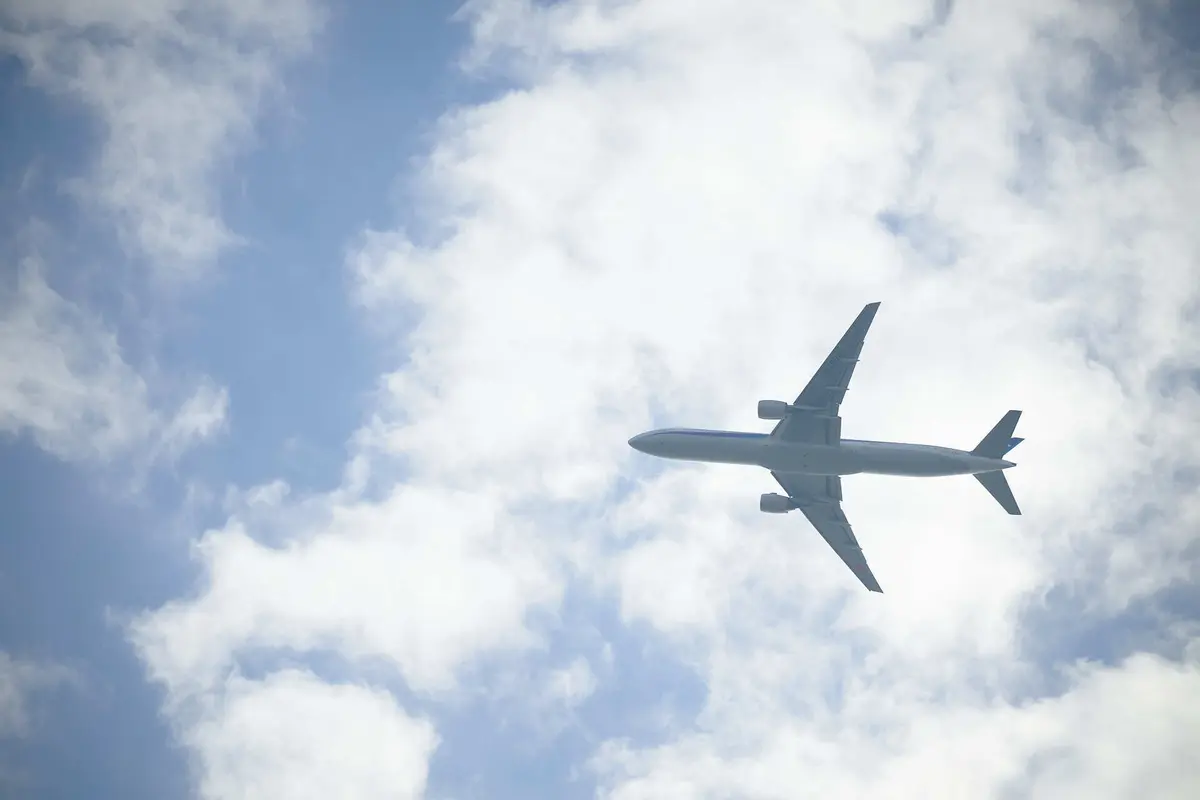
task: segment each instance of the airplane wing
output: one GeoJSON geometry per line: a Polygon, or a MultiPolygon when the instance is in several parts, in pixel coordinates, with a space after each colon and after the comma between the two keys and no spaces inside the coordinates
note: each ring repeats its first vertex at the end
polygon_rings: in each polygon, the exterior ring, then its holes
{"type": "Polygon", "coordinates": [[[839,477],[776,472],[772,471],[772,475],[790,497],[798,502],[800,509],[819,533],[869,591],[883,593],[867,563],[861,548],[841,507],[841,482],[839,477]]]}
{"type": "Polygon", "coordinates": [[[880,305],[876,302],[866,305],[825,360],[793,404],[799,408],[780,420],[771,433],[772,437],[785,441],[836,445],[841,441],[840,406],[862,349],[866,334],[880,305]]]}

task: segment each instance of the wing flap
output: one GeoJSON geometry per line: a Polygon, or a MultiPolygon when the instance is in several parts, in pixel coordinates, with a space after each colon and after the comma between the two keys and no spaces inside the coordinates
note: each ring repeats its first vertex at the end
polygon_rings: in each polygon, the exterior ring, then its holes
{"type": "Polygon", "coordinates": [[[829,445],[840,445],[842,421],[839,416],[825,418],[825,435],[826,439],[825,443],[829,445]]]}
{"type": "Polygon", "coordinates": [[[841,481],[839,476],[826,476],[826,493],[835,501],[839,503],[843,500],[841,481]]]}

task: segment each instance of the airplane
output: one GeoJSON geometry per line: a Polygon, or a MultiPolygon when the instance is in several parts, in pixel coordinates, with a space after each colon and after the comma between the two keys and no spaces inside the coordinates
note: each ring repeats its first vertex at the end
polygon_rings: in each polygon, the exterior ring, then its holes
{"type": "Polygon", "coordinates": [[[635,450],[657,457],[703,462],[751,465],[767,468],[786,494],[761,494],[759,509],[766,513],[786,513],[798,508],[870,592],[883,593],[842,510],[841,476],[861,473],[918,477],[972,475],[1011,516],[1021,514],[1003,471],[1017,465],[1003,458],[1024,439],[1012,436],[1022,411],[1010,409],[972,451],[929,445],[842,439],[840,409],[869,328],[881,303],[875,302],[866,305],[793,403],[775,400],[760,400],[756,413],[761,420],[778,420],[771,434],[685,428],[661,428],[636,435],[627,442],[635,450]]]}

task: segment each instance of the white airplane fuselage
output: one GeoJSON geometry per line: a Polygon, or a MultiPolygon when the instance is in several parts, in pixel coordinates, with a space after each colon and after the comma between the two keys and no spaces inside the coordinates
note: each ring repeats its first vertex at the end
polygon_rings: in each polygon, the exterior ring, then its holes
{"type": "Polygon", "coordinates": [[[948,476],[992,472],[1013,467],[1013,463],[1002,459],[985,457],[957,449],[928,445],[843,439],[836,445],[787,442],[759,433],[680,428],[666,428],[639,434],[628,441],[631,447],[648,455],[681,460],[762,466],[772,471],[821,475],[848,475],[861,473],[917,477],[948,476]]]}

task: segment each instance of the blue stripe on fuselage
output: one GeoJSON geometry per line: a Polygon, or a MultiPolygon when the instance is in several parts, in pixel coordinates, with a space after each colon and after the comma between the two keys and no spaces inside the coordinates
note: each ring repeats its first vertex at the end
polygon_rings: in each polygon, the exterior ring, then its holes
{"type": "MultiPolygon", "coordinates": [[[[752,440],[765,440],[770,438],[769,434],[760,433],[688,428],[667,428],[654,430],[648,433],[699,435],[707,437],[752,440]]],[[[921,445],[905,443],[879,442],[870,440],[861,440],[842,438],[839,443],[845,445],[882,445],[886,447],[897,446],[921,450],[940,451],[945,448],[929,445],[921,445]]],[[[813,444],[811,443],[792,443],[796,444],[813,444]]]]}
{"type": "Polygon", "coordinates": [[[669,428],[656,431],[654,433],[665,433],[696,434],[714,437],[750,439],[764,439],[769,438],[769,434],[746,432],[739,432],[698,429],[676,428],[669,428]]]}

